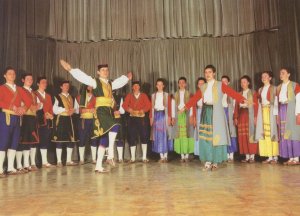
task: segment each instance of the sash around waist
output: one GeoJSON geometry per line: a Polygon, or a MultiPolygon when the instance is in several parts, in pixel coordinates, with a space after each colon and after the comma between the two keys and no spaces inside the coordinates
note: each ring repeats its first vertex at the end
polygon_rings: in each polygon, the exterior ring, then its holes
{"type": "Polygon", "coordinates": [[[81,113],[80,118],[85,119],[93,119],[94,115],[94,113],[88,112],[84,113],[81,113]]]}
{"type": "Polygon", "coordinates": [[[96,103],[95,107],[97,107],[95,108],[104,106],[107,107],[113,107],[113,102],[112,98],[106,97],[96,97],[96,103]]]}

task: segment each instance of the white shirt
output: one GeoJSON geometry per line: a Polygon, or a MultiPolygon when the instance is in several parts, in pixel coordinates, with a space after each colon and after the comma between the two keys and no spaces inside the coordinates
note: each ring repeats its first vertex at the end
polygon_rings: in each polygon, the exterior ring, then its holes
{"type": "Polygon", "coordinates": [[[16,87],[17,89],[16,84],[13,84],[7,83],[5,84],[8,85],[15,93],[16,91],[16,87]]]}
{"type": "Polygon", "coordinates": [[[227,94],[223,94],[222,101],[223,108],[224,106],[225,108],[228,107],[228,102],[227,101],[228,95],[227,94]]]}
{"type": "MultiPolygon", "coordinates": [[[[58,115],[66,111],[67,110],[63,107],[58,106],[59,103],[56,97],[55,96],[55,101],[53,107],[53,113],[56,115],[58,115]]],[[[79,105],[77,101],[78,100],[74,100],[74,106],[73,104],[74,108],[73,106],[74,110],[74,113],[78,114],[79,112],[79,105]]],[[[67,97],[69,96],[69,94],[61,93],[63,95],[67,97]]]]}
{"type": "MultiPolygon", "coordinates": [[[[79,69],[71,69],[70,74],[78,81],[86,85],[91,86],[92,86],[94,90],[97,86],[96,80],[79,69]]],[[[122,87],[127,84],[129,80],[127,76],[122,75],[122,76],[114,80],[111,85],[112,85],[112,90],[118,89],[122,87]]],[[[99,78],[107,84],[110,81],[107,79],[99,78]]]]}
{"type": "Polygon", "coordinates": [[[44,91],[45,92],[41,92],[38,90],[39,93],[42,97],[44,100],[46,97],[46,92],[44,91]]]}
{"type": "Polygon", "coordinates": [[[215,80],[212,80],[207,82],[207,87],[204,93],[203,100],[203,102],[209,104],[213,104],[213,97],[212,88],[214,84],[215,80]]]}
{"type": "Polygon", "coordinates": [[[32,92],[32,88],[26,86],[22,86],[31,93],[32,92]]]}
{"type": "MultiPolygon", "coordinates": [[[[44,100],[46,97],[46,92],[44,91],[43,93],[38,90],[38,92],[42,97],[44,100]]],[[[42,104],[38,97],[37,96],[37,103],[41,103],[41,108],[40,106],[39,110],[43,109],[43,102],[42,104]]]]}
{"type": "Polygon", "coordinates": [[[288,83],[282,83],[281,89],[279,95],[279,102],[282,103],[286,103],[288,100],[287,91],[287,87],[290,81],[286,82],[288,83]]]}
{"type": "Polygon", "coordinates": [[[266,85],[268,86],[264,86],[262,89],[261,94],[262,103],[261,101],[262,105],[269,105],[270,103],[267,98],[267,95],[270,85],[266,85]]]}
{"type": "Polygon", "coordinates": [[[179,90],[179,101],[178,110],[182,110],[180,109],[184,108],[185,105],[184,100],[185,90],[181,91],[183,90],[179,90]]]}
{"type": "Polygon", "coordinates": [[[134,94],[134,96],[137,100],[139,98],[140,94],[139,92],[138,94],[134,94]]]}
{"type": "Polygon", "coordinates": [[[156,93],[155,104],[154,109],[160,111],[164,110],[165,108],[163,102],[163,92],[158,92],[156,93]]]}
{"type": "Polygon", "coordinates": [[[203,104],[203,99],[201,97],[201,99],[197,101],[197,106],[200,108],[202,108],[203,104]]]}
{"type": "MultiPolygon", "coordinates": [[[[245,90],[243,92],[243,97],[246,99],[248,99],[248,95],[249,89],[245,90]]],[[[248,107],[248,105],[243,103],[244,104],[240,103],[240,107],[248,107]]]]}

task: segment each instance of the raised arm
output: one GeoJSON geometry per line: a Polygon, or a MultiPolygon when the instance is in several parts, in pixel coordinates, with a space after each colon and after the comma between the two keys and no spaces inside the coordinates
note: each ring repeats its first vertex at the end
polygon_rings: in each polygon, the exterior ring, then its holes
{"type": "Polygon", "coordinates": [[[63,68],[70,73],[73,77],[74,78],[78,81],[86,85],[91,86],[92,86],[94,90],[97,86],[95,79],[85,73],[79,69],[73,69],[70,64],[63,60],[60,60],[60,63],[63,68]]]}
{"type": "Polygon", "coordinates": [[[112,84],[112,90],[118,89],[121,88],[127,84],[129,80],[129,77],[128,77],[124,75],[121,76],[113,81],[112,84]]]}

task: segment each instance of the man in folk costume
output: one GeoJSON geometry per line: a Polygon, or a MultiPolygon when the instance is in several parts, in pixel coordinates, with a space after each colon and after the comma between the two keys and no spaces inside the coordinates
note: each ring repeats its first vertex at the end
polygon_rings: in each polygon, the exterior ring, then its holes
{"type": "Polygon", "coordinates": [[[128,124],[128,129],[129,133],[128,138],[131,154],[131,158],[130,162],[133,163],[136,161],[136,142],[138,138],[140,138],[142,150],[142,161],[145,163],[150,162],[147,158],[147,145],[148,141],[147,132],[147,123],[145,114],[151,109],[151,103],[147,95],[143,93],[141,93],[140,88],[140,81],[136,81],[132,83],[132,92],[127,95],[123,104],[123,108],[129,113],[128,124]]]}
{"type": "Polygon", "coordinates": [[[56,143],[57,167],[62,167],[62,148],[65,144],[67,150],[67,154],[66,163],[67,166],[74,166],[79,164],[72,161],[72,154],[75,142],[77,142],[77,134],[76,127],[74,123],[74,114],[79,112],[79,105],[75,99],[69,93],[70,85],[69,81],[63,81],[60,86],[61,90],[61,93],[55,97],[55,101],[53,107],[53,111],[55,115],[54,123],[54,127],[52,139],[52,142],[56,143]]]}
{"type": "Polygon", "coordinates": [[[245,154],[246,158],[241,162],[246,163],[255,163],[255,155],[258,151],[258,147],[257,142],[255,138],[255,130],[257,114],[258,106],[257,93],[251,90],[251,80],[249,76],[245,75],[240,78],[240,83],[242,90],[241,95],[248,100],[247,104],[236,102],[235,105],[234,118],[235,124],[238,129],[238,138],[239,148],[240,154],[245,154]]]}
{"type": "Polygon", "coordinates": [[[119,163],[123,163],[124,161],[123,156],[125,141],[126,133],[127,129],[125,111],[123,107],[124,97],[122,93],[121,92],[117,93],[117,91],[114,91],[113,94],[114,99],[115,103],[114,110],[114,115],[116,122],[120,125],[119,128],[119,130],[116,139],[117,146],[118,160],[119,163]]]}
{"type": "MultiPolygon", "coordinates": [[[[87,141],[93,134],[94,117],[95,109],[96,99],[93,95],[92,90],[93,90],[91,86],[82,85],[81,87],[80,94],[77,98],[78,103],[79,101],[80,109],[80,120],[78,125],[79,139],[79,152],[80,164],[82,165],[84,164],[84,160],[85,146],[87,141]]],[[[93,163],[96,163],[96,158],[98,139],[91,139],[91,149],[92,159],[93,163]]]]}
{"type": "Polygon", "coordinates": [[[164,92],[164,87],[165,87],[163,79],[159,78],[156,82],[156,86],[157,90],[156,92],[152,94],[151,98],[152,108],[150,112],[150,124],[152,127],[151,137],[153,144],[152,150],[155,152],[160,154],[160,160],[157,162],[164,163],[168,162],[168,152],[173,150],[172,130],[171,125],[171,98],[168,93],[164,92]]]}
{"type": "Polygon", "coordinates": [[[39,142],[39,139],[37,125],[36,112],[42,105],[38,103],[37,98],[33,91],[31,87],[33,83],[33,77],[31,73],[27,73],[22,75],[22,82],[24,83],[23,88],[24,92],[26,93],[28,98],[30,98],[30,106],[28,110],[24,114],[22,117],[22,123],[20,137],[20,141],[18,146],[16,155],[17,169],[18,171],[23,172],[36,171],[37,169],[35,160],[36,156],[36,147],[39,142]],[[24,169],[22,163],[22,157],[23,155],[24,169]],[[29,157],[31,160],[31,165],[29,162],[29,157]]]}
{"type": "Polygon", "coordinates": [[[277,120],[276,120],[278,113],[278,100],[276,94],[276,87],[270,84],[273,77],[272,71],[264,71],[261,75],[261,79],[264,86],[258,90],[258,108],[256,128],[256,138],[259,142],[259,155],[263,157],[268,157],[268,159],[262,162],[267,163],[276,164],[278,159],[279,151],[278,137],[277,124],[277,120]]]}
{"type": "Polygon", "coordinates": [[[20,133],[21,116],[24,114],[31,105],[31,100],[25,92],[23,88],[16,86],[15,81],[16,75],[16,71],[11,67],[7,67],[4,72],[6,83],[0,86],[0,109],[1,107],[0,116],[0,173],[0,177],[7,177],[3,167],[5,158],[7,152],[8,165],[7,170],[7,174],[12,175],[20,173],[14,168],[14,162],[17,148],[19,143],[20,133]]]}
{"type": "Polygon", "coordinates": [[[41,107],[37,112],[37,116],[38,132],[40,140],[39,145],[41,153],[42,165],[43,168],[50,168],[55,166],[51,164],[48,161],[48,150],[50,146],[51,134],[53,126],[53,121],[54,117],[53,112],[53,108],[52,99],[50,95],[45,92],[45,89],[46,91],[48,85],[46,77],[42,76],[43,77],[38,77],[37,82],[38,89],[35,93],[37,97],[38,102],[41,103],[41,107]]]}
{"type": "MultiPolygon", "coordinates": [[[[68,63],[61,59],[61,64],[63,68],[69,72],[75,79],[82,83],[93,87],[93,94],[96,98],[96,103],[95,107],[96,109],[94,123],[94,133],[93,138],[97,138],[106,134],[108,134],[109,143],[108,160],[109,164],[114,167],[115,166],[114,157],[114,145],[115,139],[117,135],[119,125],[116,121],[114,117],[114,113],[112,108],[114,107],[114,101],[112,95],[112,90],[120,88],[127,84],[132,77],[132,73],[130,71],[127,76],[122,76],[112,82],[108,81],[109,72],[107,64],[98,66],[98,70],[99,78],[93,78],[89,76],[79,69],[73,69],[68,63]]],[[[102,161],[105,153],[105,148],[99,146],[98,150],[98,154],[95,171],[99,173],[108,172],[108,170],[104,169],[102,165],[102,161]]]]}
{"type": "MultiPolygon", "coordinates": [[[[233,162],[234,158],[234,153],[237,152],[237,139],[236,128],[233,119],[234,110],[235,106],[235,101],[226,94],[224,94],[222,100],[222,105],[223,105],[227,121],[229,131],[230,135],[230,141],[231,141],[230,145],[227,146],[227,150],[228,162],[233,162]]],[[[228,76],[224,75],[225,76],[222,76],[221,80],[223,84],[228,85],[230,84],[230,79],[228,76]]]]}
{"type": "Polygon", "coordinates": [[[217,169],[217,164],[227,160],[227,145],[230,145],[230,138],[228,126],[224,110],[222,103],[223,94],[226,93],[230,97],[234,98],[238,103],[248,103],[243,96],[239,94],[229,87],[221,82],[215,80],[216,68],[212,65],[207,65],[204,72],[207,83],[201,87],[201,88],[189,101],[181,111],[182,112],[187,109],[189,109],[196,104],[199,99],[203,98],[204,106],[203,104],[202,113],[199,131],[200,147],[200,160],[206,163],[205,164],[204,171],[217,169]]]}
{"type": "Polygon", "coordinates": [[[300,85],[290,80],[291,72],[288,68],[282,68],[280,71],[280,79],[282,82],[277,88],[277,94],[279,101],[279,111],[278,120],[280,127],[280,144],[279,148],[280,156],[284,158],[288,158],[289,160],[283,164],[288,165],[295,165],[299,164],[300,148],[300,85]]]}
{"type": "Polygon", "coordinates": [[[172,122],[174,133],[174,151],[179,154],[181,154],[181,162],[188,162],[189,158],[189,154],[194,152],[194,142],[193,133],[194,129],[193,114],[196,110],[193,111],[194,106],[185,112],[179,113],[177,112],[182,109],[189,100],[190,98],[190,94],[188,90],[186,90],[186,85],[187,85],[185,77],[179,77],[178,84],[179,90],[175,93],[174,98],[172,105],[172,122]]]}
{"type": "MultiPolygon", "coordinates": [[[[198,100],[195,106],[196,106],[196,115],[194,115],[194,124],[195,128],[194,133],[195,144],[194,145],[194,155],[200,156],[199,155],[199,130],[201,118],[201,114],[203,105],[203,98],[199,99],[201,100],[198,100]]],[[[200,90],[202,85],[204,85],[206,83],[206,79],[203,77],[199,77],[197,81],[197,89],[200,90]]]]}

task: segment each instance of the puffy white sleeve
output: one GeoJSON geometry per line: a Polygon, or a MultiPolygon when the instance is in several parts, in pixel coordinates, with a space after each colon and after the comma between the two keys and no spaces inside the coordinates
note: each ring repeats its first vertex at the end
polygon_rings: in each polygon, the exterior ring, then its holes
{"type": "Polygon", "coordinates": [[[71,69],[70,73],[73,77],[73,78],[82,83],[86,85],[91,86],[92,86],[94,90],[97,86],[96,82],[94,78],[88,75],[79,69],[75,68],[77,69],[71,69]]]}
{"type": "Polygon", "coordinates": [[[55,96],[55,101],[53,107],[53,113],[56,115],[58,115],[66,111],[66,109],[62,107],[59,107],[58,104],[59,104],[57,99],[55,96]]]}
{"type": "Polygon", "coordinates": [[[121,88],[127,84],[129,80],[127,76],[123,75],[122,76],[116,79],[112,82],[112,90],[118,89],[121,88]]]}

